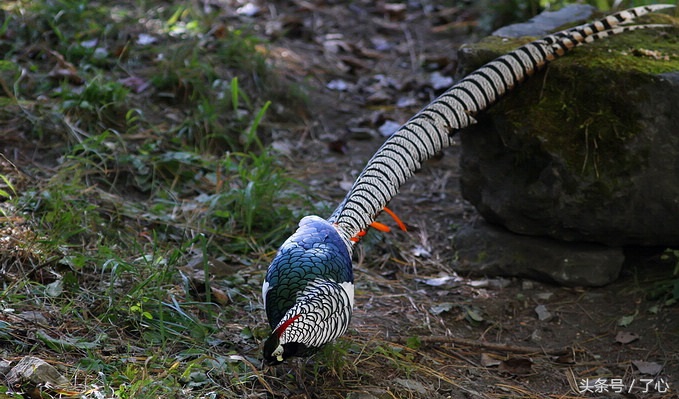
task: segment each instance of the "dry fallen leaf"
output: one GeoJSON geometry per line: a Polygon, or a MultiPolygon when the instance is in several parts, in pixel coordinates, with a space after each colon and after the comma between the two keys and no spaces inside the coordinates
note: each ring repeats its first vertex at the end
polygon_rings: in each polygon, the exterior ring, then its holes
{"type": "Polygon", "coordinates": [[[632,53],[634,56],[651,58],[656,60],[660,60],[669,61],[670,58],[669,55],[665,55],[661,52],[656,50],[652,50],[641,48],[633,49],[632,53]]]}
{"type": "Polygon", "coordinates": [[[553,359],[554,363],[565,364],[576,364],[575,359],[573,354],[572,353],[568,353],[568,354],[561,355],[554,358],[553,359]]]}
{"type": "Polygon", "coordinates": [[[157,39],[153,36],[149,34],[145,33],[140,33],[137,38],[137,39],[136,43],[141,46],[145,46],[153,44],[157,42],[157,39]]]}
{"type": "Polygon", "coordinates": [[[547,321],[551,320],[553,316],[551,312],[549,312],[549,311],[545,305],[540,304],[535,307],[535,311],[540,321],[547,321]]]}
{"type": "Polygon", "coordinates": [[[399,3],[381,3],[379,9],[379,10],[388,16],[391,20],[396,21],[400,21],[404,19],[407,14],[407,4],[399,3]]]}
{"type": "Polygon", "coordinates": [[[502,361],[498,367],[498,370],[512,375],[526,375],[532,373],[532,362],[530,359],[522,358],[512,358],[502,361]]]}
{"type": "Polygon", "coordinates": [[[253,3],[246,3],[246,4],[240,7],[236,10],[236,13],[241,16],[252,17],[256,16],[257,15],[261,12],[261,8],[253,3]]]}
{"type": "Polygon", "coordinates": [[[399,123],[390,120],[386,120],[378,129],[379,132],[382,137],[389,137],[398,130],[401,126],[399,123]]]}
{"type": "Polygon", "coordinates": [[[640,373],[650,375],[655,375],[659,374],[662,370],[663,366],[657,363],[638,360],[636,361],[632,361],[632,364],[637,368],[640,373]]]}
{"type": "Polygon", "coordinates": [[[481,355],[480,364],[485,367],[492,367],[499,366],[502,362],[502,361],[495,358],[490,354],[486,353],[482,353],[481,355]]]}
{"type": "Polygon", "coordinates": [[[150,81],[141,78],[136,76],[132,76],[125,78],[117,80],[124,86],[132,90],[133,92],[138,94],[149,88],[151,84],[150,81]]]}
{"type": "Polygon", "coordinates": [[[450,311],[453,307],[453,304],[449,302],[444,302],[431,306],[429,310],[434,315],[438,315],[442,313],[450,311]]]}
{"type": "Polygon", "coordinates": [[[442,286],[452,281],[452,282],[456,282],[460,280],[461,279],[457,276],[452,276],[446,275],[444,276],[435,278],[423,279],[416,279],[417,282],[421,282],[427,285],[437,287],[442,286]]]}
{"type": "Polygon", "coordinates": [[[59,53],[55,51],[49,50],[49,54],[56,60],[56,64],[50,72],[48,73],[48,77],[57,80],[66,80],[70,83],[77,85],[82,85],[85,81],[78,74],[76,67],[71,63],[65,60],[65,58],[59,53]]]}
{"type": "Polygon", "coordinates": [[[446,89],[453,85],[454,81],[453,81],[452,77],[447,76],[443,76],[440,72],[433,72],[430,77],[430,81],[429,82],[432,87],[436,90],[441,90],[446,89]]]}
{"type": "Polygon", "coordinates": [[[340,91],[345,91],[349,89],[349,83],[341,79],[334,79],[327,83],[326,87],[331,90],[340,91]]]}
{"type": "Polygon", "coordinates": [[[421,245],[416,245],[411,251],[412,254],[417,257],[424,258],[430,258],[431,256],[431,251],[423,246],[421,245]]]}
{"type": "Polygon", "coordinates": [[[639,339],[638,335],[632,332],[624,331],[620,331],[616,334],[615,341],[618,343],[623,344],[627,344],[635,341],[639,339]]]}

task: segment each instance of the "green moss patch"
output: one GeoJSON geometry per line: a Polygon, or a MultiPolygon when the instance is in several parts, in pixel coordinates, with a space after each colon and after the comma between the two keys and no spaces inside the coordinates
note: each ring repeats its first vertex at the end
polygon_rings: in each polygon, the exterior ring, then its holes
{"type": "MultiPolygon", "coordinates": [[[[662,31],[656,30],[629,32],[582,46],[550,64],[546,70],[537,74],[507,96],[489,111],[502,135],[517,135],[520,148],[511,147],[517,154],[517,163],[529,160],[536,151],[543,151],[564,162],[573,174],[591,178],[594,182],[602,175],[612,178],[624,176],[645,163],[647,155],[644,151],[632,153],[628,151],[628,143],[642,131],[637,103],[646,100],[645,88],[656,79],[658,74],[679,71],[679,41],[676,28],[662,31]]],[[[472,63],[483,63],[531,41],[531,38],[507,39],[492,37],[472,46],[472,63]]]]}

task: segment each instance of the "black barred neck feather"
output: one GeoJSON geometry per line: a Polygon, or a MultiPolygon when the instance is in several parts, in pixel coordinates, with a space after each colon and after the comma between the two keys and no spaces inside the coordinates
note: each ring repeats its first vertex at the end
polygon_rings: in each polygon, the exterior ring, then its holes
{"type": "Polygon", "coordinates": [[[349,283],[339,284],[333,281],[317,279],[308,284],[298,297],[294,306],[287,311],[265,343],[264,352],[264,357],[270,365],[279,363],[292,356],[306,356],[311,351],[319,348],[323,345],[334,340],[344,333],[348,327],[351,319],[353,303],[353,284],[349,283]]]}

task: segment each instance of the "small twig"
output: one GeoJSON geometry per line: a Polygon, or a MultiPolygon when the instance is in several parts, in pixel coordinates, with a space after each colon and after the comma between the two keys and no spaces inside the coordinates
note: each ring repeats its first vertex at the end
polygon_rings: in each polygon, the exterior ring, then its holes
{"type": "Polygon", "coordinates": [[[0,79],[0,86],[3,90],[8,98],[13,99],[11,100],[16,100],[16,98],[13,93],[9,88],[7,85],[5,80],[1,78],[0,79]]]}
{"type": "MultiPolygon", "coordinates": [[[[486,348],[486,349],[506,352],[525,353],[542,353],[546,355],[561,355],[569,353],[572,349],[568,347],[548,349],[548,348],[521,346],[507,344],[493,343],[454,337],[444,336],[426,336],[422,337],[418,337],[419,341],[423,343],[449,343],[458,345],[478,347],[486,348]]],[[[396,336],[388,338],[390,341],[398,343],[407,343],[409,337],[396,336]]]]}
{"type": "Polygon", "coordinates": [[[411,70],[415,73],[417,68],[419,64],[416,52],[416,45],[413,40],[412,34],[405,26],[402,30],[406,41],[410,59],[411,70]]]}

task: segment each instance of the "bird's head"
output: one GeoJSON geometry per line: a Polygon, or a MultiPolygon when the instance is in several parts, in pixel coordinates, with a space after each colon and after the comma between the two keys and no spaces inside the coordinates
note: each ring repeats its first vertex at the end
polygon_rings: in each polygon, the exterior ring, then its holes
{"type": "Polygon", "coordinates": [[[280,364],[285,360],[291,357],[300,355],[307,352],[307,348],[302,344],[293,342],[280,345],[277,337],[271,335],[265,343],[264,350],[264,359],[267,364],[272,366],[280,364]]]}
{"type": "Polygon", "coordinates": [[[265,342],[263,352],[265,362],[270,365],[276,365],[291,357],[304,355],[307,351],[306,345],[298,342],[281,342],[281,338],[285,329],[299,317],[299,315],[288,320],[278,328],[274,330],[265,342]]]}

